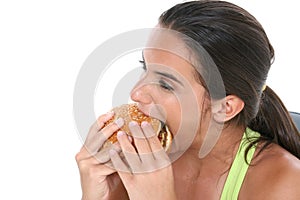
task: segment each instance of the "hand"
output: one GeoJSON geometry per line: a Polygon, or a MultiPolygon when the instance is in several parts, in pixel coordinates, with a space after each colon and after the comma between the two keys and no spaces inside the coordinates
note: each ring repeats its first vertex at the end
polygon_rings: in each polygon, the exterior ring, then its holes
{"type": "MultiPolygon", "coordinates": [[[[103,128],[104,124],[113,117],[114,113],[109,113],[99,117],[97,121],[92,125],[89,132],[84,145],[76,156],[76,160],[79,168],[81,180],[82,194],[82,200],[92,200],[107,199],[111,199],[114,194],[121,194],[118,190],[122,185],[119,177],[115,170],[103,162],[103,160],[106,160],[105,155],[99,153],[98,151],[102,146],[109,136],[110,136],[121,127],[123,122],[122,119],[118,120],[119,123],[113,123],[103,128]]],[[[122,193],[126,196],[126,192],[122,193]]]]}
{"type": "Polygon", "coordinates": [[[176,199],[174,187],[174,180],[172,168],[169,158],[160,143],[150,124],[146,122],[142,123],[141,127],[135,122],[131,122],[129,126],[133,137],[133,140],[136,150],[132,145],[128,138],[124,132],[118,132],[118,138],[125,160],[114,150],[109,151],[112,162],[120,177],[126,189],[131,200],[150,199],[163,199],[165,200],[176,199]]]}

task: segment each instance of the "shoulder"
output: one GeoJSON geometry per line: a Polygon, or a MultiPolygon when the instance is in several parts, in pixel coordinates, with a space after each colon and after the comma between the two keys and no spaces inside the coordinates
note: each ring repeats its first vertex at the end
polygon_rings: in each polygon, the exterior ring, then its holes
{"type": "Polygon", "coordinates": [[[275,200],[278,199],[299,199],[300,193],[299,187],[300,185],[300,160],[279,146],[272,143],[268,148],[264,150],[256,157],[253,160],[246,175],[240,194],[243,198],[241,199],[252,199],[252,198],[257,200],[266,198],[275,200]]]}

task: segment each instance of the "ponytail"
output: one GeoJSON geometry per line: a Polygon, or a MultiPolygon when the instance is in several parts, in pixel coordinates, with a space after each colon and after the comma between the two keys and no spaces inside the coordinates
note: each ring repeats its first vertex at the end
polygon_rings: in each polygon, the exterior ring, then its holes
{"type": "Polygon", "coordinates": [[[252,120],[248,126],[251,129],[260,133],[261,137],[251,143],[250,147],[259,142],[265,142],[261,150],[265,149],[269,144],[274,143],[279,145],[300,159],[300,135],[288,111],[285,107],[283,103],[273,90],[267,86],[262,95],[261,99],[260,106],[257,116],[252,120]]]}
{"type": "MultiPolygon", "coordinates": [[[[262,141],[264,145],[261,151],[266,148],[269,144],[274,143],[278,144],[287,150],[298,158],[300,158],[300,138],[299,133],[292,120],[289,113],[277,95],[268,87],[261,93],[262,87],[267,79],[269,70],[274,59],[274,50],[261,24],[249,13],[245,10],[231,3],[224,1],[190,1],[174,6],[162,14],[159,19],[159,26],[177,31],[191,38],[195,42],[206,50],[216,65],[224,83],[226,94],[232,94],[237,96],[244,101],[244,108],[236,117],[230,120],[230,123],[234,123],[238,126],[248,127],[260,133],[262,137],[250,139],[249,148],[262,141]]],[[[189,43],[185,45],[196,54],[203,55],[189,43]]],[[[201,81],[201,74],[199,74],[200,79],[201,81]]]]}

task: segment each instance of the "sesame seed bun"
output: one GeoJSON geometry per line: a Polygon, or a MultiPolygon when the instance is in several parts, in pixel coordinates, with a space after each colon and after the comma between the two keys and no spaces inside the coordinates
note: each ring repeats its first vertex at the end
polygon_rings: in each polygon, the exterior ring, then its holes
{"type": "MultiPolygon", "coordinates": [[[[170,150],[173,136],[172,135],[167,126],[157,119],[154,118],[144,114],[144,113],[139,110],[136,104],[132,103],[133,104],[126,104],[113,108],[112,111],[114,111],[115,115],[112,119],[105,123],[104,127],[111,123],[117,119],[119,118],[123,118],[124,120],[124,126],[120,128],[120,130],[125,132],[126,134],[131,135],[131,133],[129,127],[129,122],[134,121],[136,121],[140,126],[143,121],[146,121],[151,124],[153,129],[156,133],[158,138],[160,141],[162,146],[167,153],[170,150]]],[[[98,151],[101,151],[107,149],[114,143],[117,141],[117,132],[115,132],[112,136],[108,138],[108,140],[104,143],[103,147],[98,151]]]]}

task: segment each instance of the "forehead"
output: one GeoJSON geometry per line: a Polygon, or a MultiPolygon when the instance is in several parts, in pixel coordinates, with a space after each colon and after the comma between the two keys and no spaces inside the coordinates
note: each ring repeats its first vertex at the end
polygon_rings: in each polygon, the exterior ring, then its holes
{"type": "Polygon", "coordinates": [[[151,69],[151,66],[160,66],[161,70],[166,70],[171,73],[172,71],[190,80],[195,80],[195,75],[196,69],[194,68],[195,64],[200,66],[196,71],[200,70],[201,66],[195,60],[194,54],[190,48],[187,48],[186,42],[188,37],[179,32],[169,29],[162,28],[158,26],[159,27],[154,28],[149,37],[145,48],[143,54],[148,69],[151,69]]]}
{"type": "Polygon", "coordinates": [[[172,71],[173,70],[187,78],[195,77],[195,69],[193,63],[195,64],[194,59],[194,53],[189,49],[184,41],[185,41],[187,37],[181,33],[170,29],[167,29],[157,26],[153,30],[149,36],[146,47],[143,52],[143,55],[148,68],[151,68],[151,65],[157,64],[163,68],[169,68],[168,71],[172,71]]]}
{"type": "Polygon", "coordinates": [[[155,68],[157,70],[166,71],[169,73],[176,74],[185,78],[190,79],[194,77],[195,71],[195,70],[191,63],[185,59],[171,52],[165,50],[157,49],[144,49],[143,54],[147,66],[151,71],[151,68],[155,68]]]}
{"type": "Polygon", "coordinates": [[[156,28],[154,29],[153,29],[149,37],[146,45],[146,49],[164,50],[164,51],[168,52],[173,55],[177,55],[177,56],[182,58],[185,60],[189,60],[189,56],[191,52],[186,48],[186,45],[183,39],[187,37],[176,31],[170,29],[160,28],[156,28]]]}

